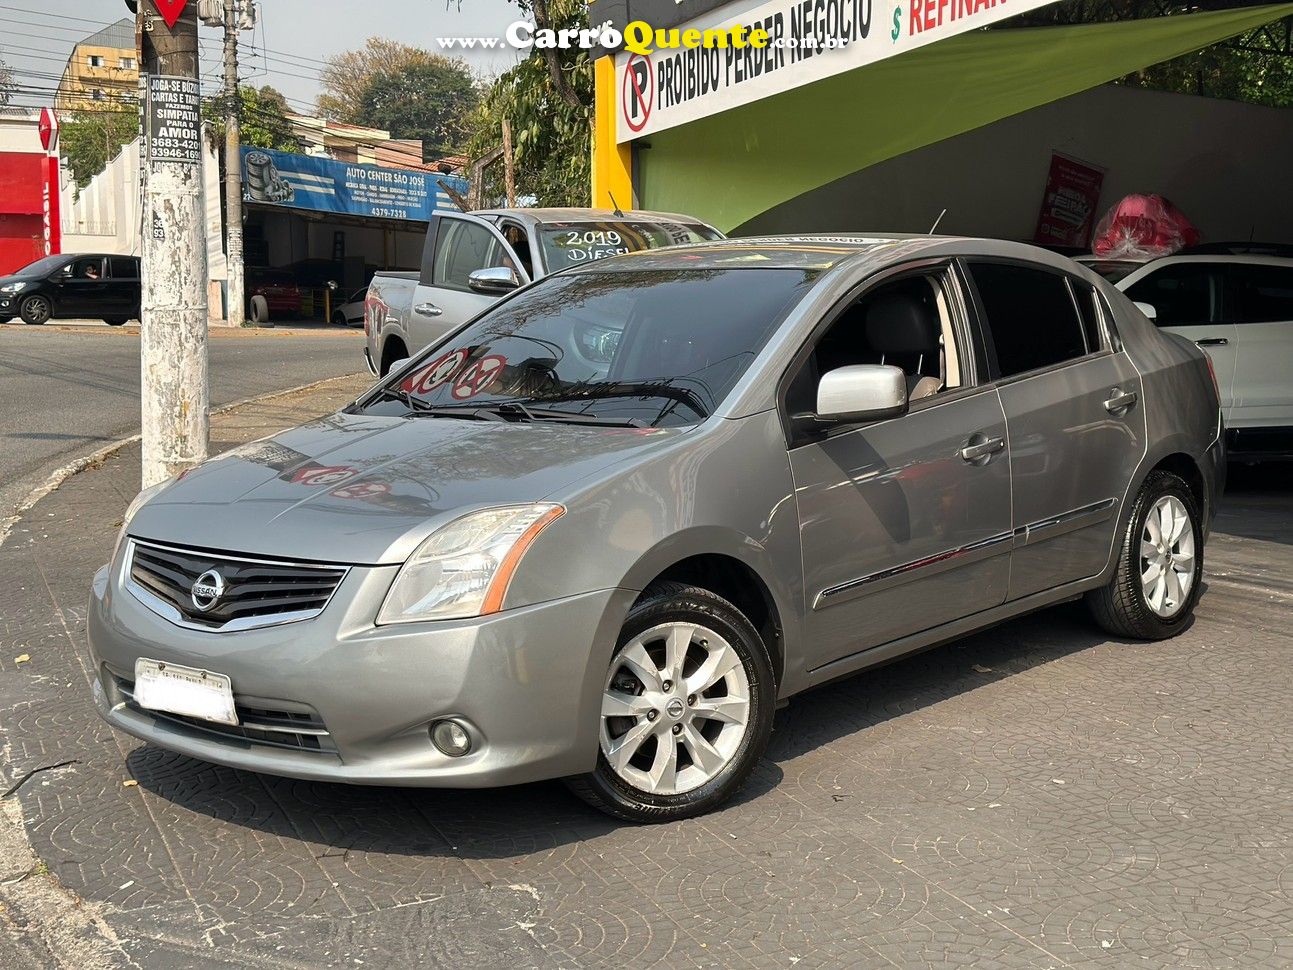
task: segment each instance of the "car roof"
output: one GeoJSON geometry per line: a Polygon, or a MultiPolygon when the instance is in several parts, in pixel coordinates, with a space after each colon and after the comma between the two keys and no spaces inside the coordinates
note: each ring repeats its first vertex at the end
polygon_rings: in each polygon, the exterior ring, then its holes
{"type": "Polygon", "coordinates": [[[620,211],[597,208],[565,207],[547,208],[508,208],[477,210],[466,214],[487,217],[507,217],[532,224],[542,225],[575,222],[643,221],[672,222],[691,225],[704,224],[702,220],[682,214],[639,210],[620,211]]]}
{"type": "Polygon", "coordinates": [[[1187,263],[1269,265],[1283,267],[1293,267],[1293,258],[1287,257],[1253,254],[1199,253],[1187,253],[1183,252],[1146,261],[1142,265],[1155,267],[1170,263],[1174,264],[1187,263]]]}
{"type": "Polygon", "coordinates": [[[780,268],[825,271],[849,263],[875,262],[882,265],[925,257],[976,256],[1020,259],[1071,272],[1077,267],[1070,259],[1031,245],[987,238],[898,234],[854,234],[759,236],[687,244],[617,256],[563,271],[569,273],[655,269],[780,268]]]}

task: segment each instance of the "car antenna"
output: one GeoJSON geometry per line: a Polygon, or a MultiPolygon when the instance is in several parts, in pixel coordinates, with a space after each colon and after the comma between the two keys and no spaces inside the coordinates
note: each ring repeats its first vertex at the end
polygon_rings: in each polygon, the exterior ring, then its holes
{"type": "Polygon", "coordinates": [[[614,206],[613,214],[617,218],[624,218],[624,214],[615,199],[612,193],[607,192],[614,206]]]}
{"type": "Polygon", "coordinates": [[[931,236],[934,234],[942,220],[948,211],[946,207],[945,207],[938,216],[927,234],[931,236]]]}

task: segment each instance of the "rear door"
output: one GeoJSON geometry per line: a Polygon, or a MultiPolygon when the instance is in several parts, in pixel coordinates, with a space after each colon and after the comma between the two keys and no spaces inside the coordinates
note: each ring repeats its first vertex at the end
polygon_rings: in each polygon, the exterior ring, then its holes
{"type": "Polygon", "coordinates": [[[1271,263],[1232,263],[1225,266],[1230,302],[1230,315],[1238,348],[1234,377],[1234,410],[1226,419],[1230,427],[1269,428],[1293,428],[1293,264],[1271,263]]]}
{"type": "Polygon", "coordinates": [[[1207,352],[1212,359],[1218,383],[1223,414],[1228,424],[1233,420],[1235,400],[1235,381],[1238,356],[1237,330],[1225,313],[1226,291],[1224,272],[1226,264],[1192,259],[1179,261],[1169,259],[1156,262],[1129,276],[1117,286],[1133,301],[1152,305],[1156,312],[1155,325],[1190,339],[1207,352]]]}
{"type": "Polygon", "coordinates": [[[408,350],[414,354],[498,301],[499,295],[475,292],[469,285],[470,274],[481,269],[506,266],[516,271],[523,284],[530,281],[523,263],[496,227],[479,218],[466,215],[440,215],[433,224],[425,251],[422,270],[409,315],[407,328],[411,343],[408,350]]]}
{"type": "Polygon", "coordinates": [[[137,258],[126,256],[113,256],[108,259],[109,275],[107,301],[111,308],[111,313],[119,316],[133,318],[138,316],[140,309],[140,287],[139,262],[137,258]]]}
{"type": "Polygon", "coordinates": [[[1145,423],[1140,376],[1124,351],[1117,349],[1090,284],[1048,267],[1023,262],[969,260],[966,267],[974,284],[978,317],[987,342],[990,366],[1006,417],[1011,471],[1014,550],[1011,559],[1009,596],[1012,600],[1099,574],[1109,560],[1119,507],[1145,451],[1145,423]]]}

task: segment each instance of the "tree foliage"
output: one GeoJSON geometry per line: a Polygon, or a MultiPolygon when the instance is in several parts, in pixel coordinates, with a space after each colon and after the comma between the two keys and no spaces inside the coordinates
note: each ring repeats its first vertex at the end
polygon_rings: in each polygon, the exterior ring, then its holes
{"type": "Polygon", "coordinates": [[[0,59],[0,107],[6,106],[10,103],[14,87],[13,72],[6,62],[0,59]]]}
{"type": "MultiPolygon", "coordinates": [[[[520,64],[500,76],[487,91],[473,119],[468,155],[477,160],[500,146],[502,120],[507,119],[512,125],[518,196],[533,196],[540,206],[586,206],[590,195],[593,71],[587,51],[573,49],[533,50],[520,64]]],[[[587,8],[583,0],[517,0],[523,11],[533,16],[537,27],[550,29],[579,28],[587,25],[587,8]]],[[[490,205],[504,197],[502,162],[488,168],[482,196],[490,205]]]]}
{"type": "MultiPolygon", "coordinates": [[[[260,88],[249,86],[239,86],[241,142],[244,146],[291,152],[301,151],[301,140],[288,116],[289,108],[285,97],[274,87],[267,85],[260,88]]],[[[222,144],[225,136],[225,117],[224,98],[213,98],[203,103],[203,118],[208,122],[210,135],[216,144],[222,144]]]]}
{"type": "Polygon", "coordinates": [[[1261,38],[1254,35],[1251,47],[1241,38],[1208,47],[1151,67],[1122,79],[1124,84],[1174,92],[1241,101],[1275,107],[1293,107],[1293,58],[1280,54],[1254,49],[1261,38]]]}
{"type": "Polygon", "coordinates": [[[375,79],[385,75],[397,74],[407,68],[433,63],[438,57],[429,51],[385,38],[373,37],[368,39],[363,48],[329,57],[320,75],[322,92],[316,103],[316,110],[322,116],[350,124],[367,124],[363,110],[364,93],[375,79]]]}
{"type": "Polygon", "coordinates": [[[360,93],[360,108],[363,124],[387,130],[397,139],[420,139],[428,156],[455,154],[460,150],[467,133],[467,121],[476,106],[479,95],[474,81],[461,61],[430,54],[430,61],[410,63],[394,71],[386,71],[373,76],[360,93]]]}
{"type": "Polygon", "coordinates": [[[59,140],[60,153],[71,169],[78,187],[83,188],[119,154],[123,146],[134,140],[139,134],[139,117],[136,111],[123,109],[80,110],[62,118],[59,140]]]}

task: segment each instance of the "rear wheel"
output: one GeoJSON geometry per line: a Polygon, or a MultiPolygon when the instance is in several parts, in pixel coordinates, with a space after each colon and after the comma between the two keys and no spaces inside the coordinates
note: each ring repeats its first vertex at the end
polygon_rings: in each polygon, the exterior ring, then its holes
{"type": "Polygon", "coordinates": [[[20,306],[20,315],[24,322],[30,325],[43,325],[52,317],[52,305],[48,297],[41,295],[33,295],[26,298],[20,306]]]}
{"type": "Polygon", "coordinates": [[[1203,561],[1203,542],[1199,504],[1186,482],[1171,472],[1159,470],[1150,474],[1137,496],[1120,549],[1117,569],[1109,584],[1086,595],[1088,604],[1099,625],[1114,635],[1148,640],[1165,639],[1181,631],[1187,625],[1199,595],[1203,561]]]}
{"type": "Polygon", "coordinates": [[[339,311],[334,311],[332,315],[331,321],[334,325],[343,326],[348,326],[348,322],[344,314],[339,311]]]}
{"type": "Polygon", "coordinates": [[[129,318],[123,317],[115,317],[113,318],[105,318],[105,323],[110,326],[117,327],[122,326],[127,323],[129,318]]]}
{"type": "Polygon", "coordinates": [[[655,587],[629,612],[607,675],[600,714],[598,763],[593,773],[566,782],[577,795],[608,814],[636,822],[667,822],[703,814],[723,804],[744,784],[767,745],[775,706],[775,686],[767,649],[749,620],[727,600],[701,588],[666,582],[655,587]]]}

